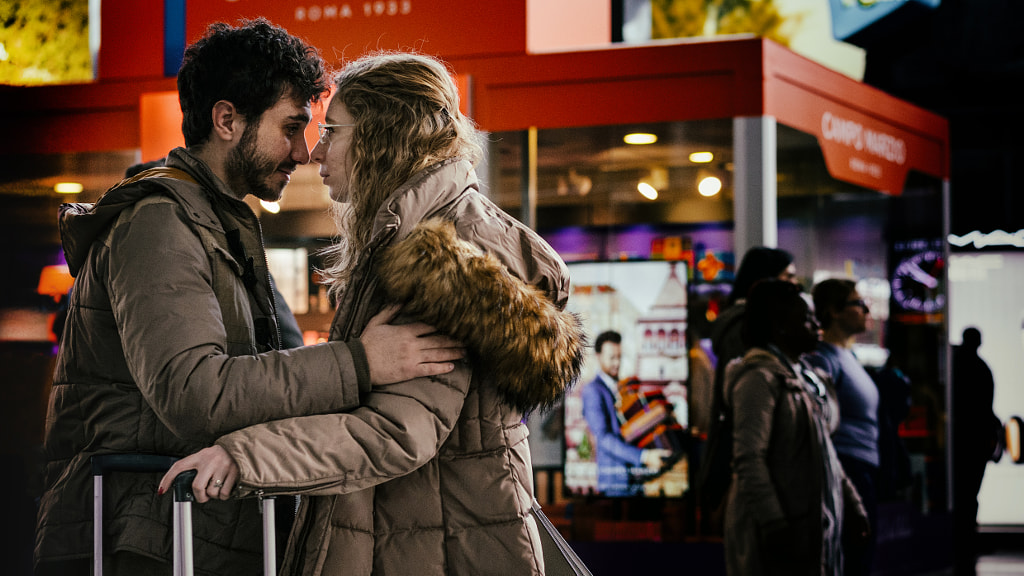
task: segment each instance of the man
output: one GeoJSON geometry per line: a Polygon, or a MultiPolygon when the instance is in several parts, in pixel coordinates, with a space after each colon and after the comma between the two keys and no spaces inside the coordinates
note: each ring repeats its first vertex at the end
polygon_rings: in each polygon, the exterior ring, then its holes
{"type": "Polygon", "coordinates": [[[977,525],[978,497],[988,462],[994,455],[1002,426],[993,410],[994,394],[994,379],[991,369],[978,353],[982,340],[981,331],[974,327],[968,327],[962,333],[962,344],[952,348],[952,393],[953,521],[954,574],[975,575],[978,550],[977,525]]]}
{"type": "MultiPolygon", "coordinates": [[[[391,327],[376,317],[358,339],[278,352],[280,333],[258,219],[242,200],[249,193],[263,200],[277,201],[296,166],[310,161],[304,131],[311,117],[310,106],[325,91],[324,64],[314,49],[262,19],[233,27],[218,23],[186,51],[178,79],[186,148],[170,152],[165,167],[127,180],[107,192],[95,206],[64,206],[61,217],[62,240],[69,267],[76,276],[47,415],[45,487],[40,504],[35,552],[38,574],[89,574],[92,541],[90,458],[97,453],[128,452],[186,455],[210,444],[217,436],[251,424],[300,415],[334,412],[354,407],[371,386],[448,372],[461,354],[446,337],[416,338],[432,329],[422,325],[391,327]]],[[[104,491],[107,563],[115,574],[170,574],[171,499],[157,496],[158,474],[113,474],[104,491]]],[[[255,502],[221,501],[200,506],[194,513],[196,565],[213,574],[256,574],[261,570],[260,523],[255,502]]]]}
{"type": "Polygon", "coordinates": [[[638,494],[642,485],[634,480],[633,468],[642,466],[655,471],[661,467],[662,459],[671,455],[671,451],[659,449],[642,449],[626,442],[621,435],[621,415],[618,377],[621,363],[621,335],[614,331],[605,331],[598,336],[594,346],[599,367],[597,375],[582,391],[583,414],[594,440],[598,471],[597,475],[598,491],[606,496],[630,496],[638,494]]]}

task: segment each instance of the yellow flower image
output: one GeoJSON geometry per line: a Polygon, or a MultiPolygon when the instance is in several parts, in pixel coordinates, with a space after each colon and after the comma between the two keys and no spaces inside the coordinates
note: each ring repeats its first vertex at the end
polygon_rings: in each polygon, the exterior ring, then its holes
{"type": "Polygon", "coordinates": [[[25,85],[71,83],[93,80],[92,62],[89,44],[89,0],[0,0],[0,84],[25,85]]]}

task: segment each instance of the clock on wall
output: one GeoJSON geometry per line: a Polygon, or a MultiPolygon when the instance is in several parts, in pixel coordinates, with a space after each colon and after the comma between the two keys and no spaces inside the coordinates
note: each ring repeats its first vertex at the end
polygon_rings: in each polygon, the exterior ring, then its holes
{"type": "Polygon", "coordinates": [[[933,313],[941,310],[945,304],[944,279],[945,260],[941,251],[935,250],[924,250],[901,259],[894,270],[891,285],[892,296],[898,306],[908,311],[926,313],[933,313]]]}

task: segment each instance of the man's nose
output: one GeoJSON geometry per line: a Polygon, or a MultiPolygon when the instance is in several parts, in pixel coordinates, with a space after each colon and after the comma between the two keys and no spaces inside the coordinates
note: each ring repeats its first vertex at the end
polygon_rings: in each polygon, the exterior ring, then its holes
{"type": "Polygon", "coordinates": [[[311,157],[307,142],[304,134],[302,134],[301,138],[297,139],[293,146],[291,159],[298,164],[307,164],[310,160],[311,157]]]}

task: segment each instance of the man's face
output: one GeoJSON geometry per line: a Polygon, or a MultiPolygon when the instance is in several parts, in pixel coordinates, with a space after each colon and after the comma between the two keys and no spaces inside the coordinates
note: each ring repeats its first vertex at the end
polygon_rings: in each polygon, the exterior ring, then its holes
{"type": "Polygon", "coordinates": [[[229,187],[239,194],[252,194],[261,200],[272,202],[279,200],[297,165],[308,163],[309,157],[304,131],[311,118],[310,103],[299,104],[287,90],[279,101],[259,117],[247,123],[239,142],[231,151],[225,167],[229,187]]]}
{"type": "Polygon", "coordinates": [[[843,305],[838,312],[834,314],[832,321],[841,329],[844,334],[851,335],[859,334],[865,332],[867,328],[867,320],[869,315],[869,311],[865,302],[859,293],[855,289],[847,298],[843,305]]]}
{"type": "Polygon", "coordinates": [[[621,345],[611,342],[605,342],[602,346],[600,351],[597,356],[600,368],[604,372],[609,376],[615,379],[619,379],[619,372],[621,361],[621,345]]]}

